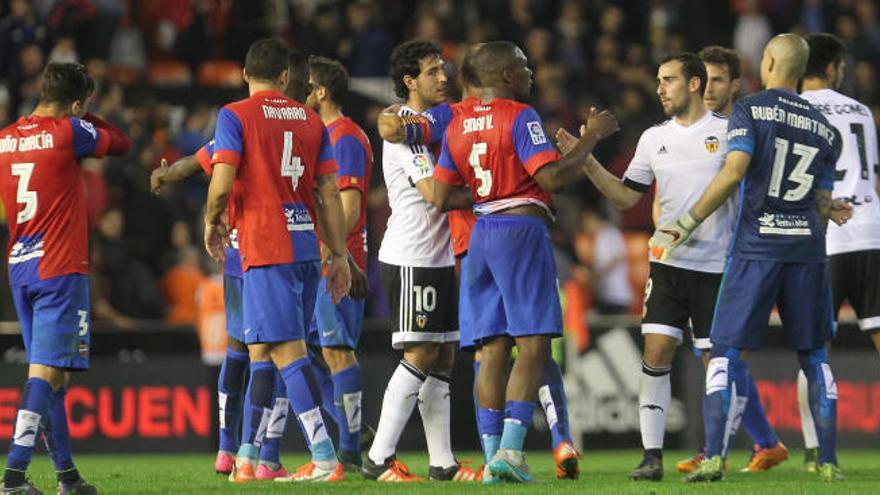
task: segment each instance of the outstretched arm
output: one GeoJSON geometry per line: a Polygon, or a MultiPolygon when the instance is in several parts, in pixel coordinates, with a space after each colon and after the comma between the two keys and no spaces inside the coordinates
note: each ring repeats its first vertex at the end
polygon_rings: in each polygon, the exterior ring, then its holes
{"type": "Polygon", "coordinates": [[[169,167],[165,158],[161,159],[159,167],[153,170],[150,180],[151,184],[151,192],[158,193],[164,184],[178,182],[194,175],[203,169],[195,155],[190,155],[182,158],[176,161],[169,167]]]}

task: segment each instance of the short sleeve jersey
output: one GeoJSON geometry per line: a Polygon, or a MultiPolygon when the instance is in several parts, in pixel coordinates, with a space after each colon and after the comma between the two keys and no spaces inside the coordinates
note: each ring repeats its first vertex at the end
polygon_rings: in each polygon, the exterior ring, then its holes
{"type": "Polygon", "coordinates": [[[333,155],[328,132],[315,112],[277,91],[260,91],[245,99],[225,106],[219,113],[211,164],[226,163],[236,167],[240,202],[236,205],[235,212],[243,270],[256,266],[264,266],[319,259],[317,236],[314,229],[314,193],[317,177],[334,173],[338,170],[333,155]]]}
{"type": "Polygon", "coordinates": [[[498,98],[486,103],[476,101],[463,106],[453,117],[445,132],[441,153],[434,175],[435,179],[452,186],[466,186],[470,188],[475,201],[474,210],[477,215],[489,214],[525,204],[535,204],[543,207],[552,215],[552,202],[550,194],[542,189],[532,177],[543,166],[561,159],[561,155],[548,138],[542,120],[530,106],[512,100],[498,98]]]}
{"type": "Polygon", "coordinates": [[[750,165],[740,185],[739,214],[730,254],[736,258],[793,262],[822,262],[826,260],[825,237],[822,221],[816,207],[816,189],[832,191],[835,165],[840,151],[840,135],[824,116],[807,101],[794,93],[783,89],[769,89],[741,99],[735,103],[728,127],[728,152],[741,151],[751,155],[750,165]]]}
{"type": "Polygon", "coordinates": [[[372,151],[369,140],[364,132],[354,121],[347,117],[342,117],[330,123],[327,127],[329,133],[335,159],[339,168],[337,176],[340,191],[347,189],[356,189],[361,193],[360,211],[357,223],[346,239],[347,247],[356,263],[362,270],[366,270],[367,246],[366,212],[367,208],[367,197],[372,167],[372,151]]]}
{"type": "MultiPolygon", "coordinates": [[[[624,185],[639,192],[647,192],[653,183],[657,183],[660,207],[659,225],[670,224],[689,211],[724,164],[724,159],[727,149],[727,118],[708,111],[700,120],[686,127],[672,119],[646,130],[640,138],[630,165],[624,175],[624,185]]],[[[730,198],[697,228],[686,243],[674,251],[668,259],[661,261],[650,254],[650,261],[685,269],[711,273],[721,273],[724,268],[735,219],[735,198],[730,198]]]]}
{"type": "Polygon", "coordinates": [[[86,210],[79,160],[87,156],[102,157],[108,150],[110,139],[104,130],[95,128],[91,123],[74,117],[62,118],[31,116],[22,118],[0,131],[0,195],[7,213],[10,238],[8,249],[9,279],[12,286],[20,286],[58,276],[74,273],[87,274],[89,265],[86,210]]]}
{"type": "MultiPolygon", "coordinates": [[[[242,272],[237,231],[235,220],[236,203],[240,201],[238,192],[239,186],[237,182],[234,185],[228,201],[227,210],[228,224],[230,229],[229,234],[229,242],[226,248],[226,257],[223,274],[241,278],[242,272]]],[[[214,149],[214,140],[211,140],[202,147],[196,152],[195,157],[205,173],[209,175],[213,172],[213,167],[211,161],[214,149]]]]}
{"type": "Polygon", "coordinates": [[[877,192],[878,169],[879,165],[877,135],[873,115],[867,106],[830,88],[804,92],[801,96],[815,106],[841,134],[842,151],[836,166],[833,196],[848,201],[854,208],[853,217],[843,225],[829,223],[827,233],[827,245],[828,255],[859,251],[880,249],[880,199],[877,192]]]}

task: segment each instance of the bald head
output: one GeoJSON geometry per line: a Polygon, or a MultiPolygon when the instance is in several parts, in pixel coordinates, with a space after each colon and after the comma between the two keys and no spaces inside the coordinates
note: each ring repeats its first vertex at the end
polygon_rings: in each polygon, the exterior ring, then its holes
{"type": "Polygon", "coordinates": [[[505,41],[496,41],[486,43],[479,47],[472,58],[472,65],[478,80],[484,88],[491,88],[495,90],[499,97],[524,99],[528,97],[531,85],[531,71],[527,65],[527,59],[523,52],[516,44],[505,41]]]}
{"type": "MultiPolygon", "coordinates": [[[[765,59],[771,58],[774,66],[771,70],[776,73],[776,77],[795,81],[801,78],[804,74],[809,57],[809,45],[801,36],[789,33],[776,36],[769,41],[765,49],[764,55],[765,59]]],[[[764,75],[762,69],[762,79],[764,75]]]]}

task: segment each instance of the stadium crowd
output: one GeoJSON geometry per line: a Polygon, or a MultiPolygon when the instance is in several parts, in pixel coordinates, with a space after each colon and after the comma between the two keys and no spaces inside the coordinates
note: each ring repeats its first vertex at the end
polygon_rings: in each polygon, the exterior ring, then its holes
{"type": "MultiPolygon", "coordinates": [[[[160,319],[183,324],[195,322],[195,291],[221,267],[206,258],[201,247],[202,209],[208,180],[196,178],[156,196],[149,192],[149,173],[164,158],[170,161],[194,153],[213,133],[217,108],[245,93],[238,78],[245,49],[255,39],[276,34],[304,53],[341,59],[353,78],[387,78],[389,52],[400,41],[417,37],[441,43],[447,60],[458,63],[466,44],[498,39],[512,40],[525,49],[536,75],[532,101],[553,136],[560,126],[574,131],[591,105],[612,109],[623,130],[602,146],[598,157],[619,175],[627,167],[641,131],[664,119],[655,95],[655,65],[668,54],[714,44],[732,46],[743,56],[743,92],[757,90],[757,67],[764,44],[776,32],[830,31],[839,35],[850,49],[847,75],[842,91],[869,105],[880,116],[876,65],[880,60],[880,23],[875,0],[730,0],[724,3],[695,0],[440,0],[415,2],[408,0],[150,0],[12,0],[0,2],[0,118],[5,124],[32,110],[39,95],[39,76],[46,61],[77,61],[85,64],[98,86],[92,110],[125,131],[134,141],[133,151],[124,157],[83,161],[91,240],[93,316],[121,327],[132,326],[135,319],[160,319]]],[[[581,298],[578,308],[596,307],[608,312],[640,310],[640,291],[647,273],[646,247],[630,256],[613,256],[628,244],[643,246],[651,229],[650,193],[635,208],[622,214],[613,213],[586,180],[570,186],[556,198],[561,215],[554,231],[560,277],[569,280],[566,293],[581,298]]],[[[369,229],[371,279],[378,279],[375,258],[388,210],[378,169],[373,175],[369,229]]],[[[364,100],[351,113],[369,134],[380,165],[381,142],[375,132],[375,115],[387,102],[364,100]]],[[[0,320],[14,319],[10,298],[0,295],[0,320]]],[[[388,314],[383,300],[372,300],[367,315],[388,314]]]]}

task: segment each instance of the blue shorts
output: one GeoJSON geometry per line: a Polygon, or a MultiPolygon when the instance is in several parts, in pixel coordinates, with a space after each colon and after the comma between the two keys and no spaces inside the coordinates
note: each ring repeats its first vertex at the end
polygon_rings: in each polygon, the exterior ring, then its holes
{"type": "Polygon", "coordinates": [[[228,337],[242,343],[244,342],[242,304],[243,280],[241,276],[235,276],[224,273],[223,280],[223,290],[227,332],[228,337]]]}
{"type": "Polygon", "coordinates": [[[322,277],[318,289],[312,327],[313,336],[309,340],[309,344],[317,344],[323,347],[342,347],[356,350],[362,331],[365,305],[365,300],[355,300],[348,297],[343,298],[338,304],[333,304],[331,294],[326,291],[327,277],[322,277]]]}
{"type": "Polygon", "coordinates": [[[835,326],[828,269],[827,263],[787,263],[772,261],[729,258],[721,283],[711,331],[711,342],[716,345],[753,350],[761,347],[773,304],[777,305],[785,332],[791,345],[798,350],[810,350],[821,346],[833,336],[835,326]]]}
{"type": "Polygon", "coordinates": [[[522,337],[536,335],[559,336],[562,330],[562,320],[555,263],[549,233],[543,221],[535,217],[507,215],[480,216],[473,229],[468,254],[463,261],[460,296],[461,312],[470,322],[462,327],[461,342],[477,344],[496,336],[522,337]]]}
{"type": "Polygon", "coordinates": [[[90,306],[88,276],[75,273],[50,278],[29,284],[12,288],[12,293],[21,328],[24,343],[29,363],[42,365],[74,371],[88,369],[90,348],[90,306]]]}
{"type": "Polygon", "coordinates": [[[320,277],[320,264],[317,260],[287,264],[252,267],[243,273],[243,306],[244,340],[246,344],[282,342],[305,339],[313,316],[317,288],[320,277]]]}

